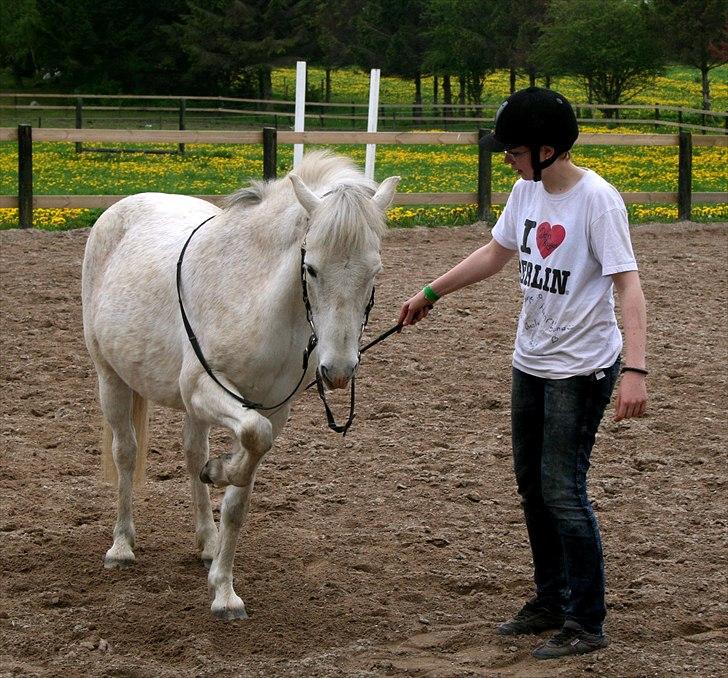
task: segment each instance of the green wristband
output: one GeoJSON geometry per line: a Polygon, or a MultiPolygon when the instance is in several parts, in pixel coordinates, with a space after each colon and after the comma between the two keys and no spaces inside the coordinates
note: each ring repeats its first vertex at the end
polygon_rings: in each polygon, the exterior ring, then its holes
{"type": "Polygon", "coordinates": [[[440,295],[439,295],[432,289],[430,285],[426,285],[422,291],[425,297],[429,302],[434,303],[440,299],[440,295]]]}

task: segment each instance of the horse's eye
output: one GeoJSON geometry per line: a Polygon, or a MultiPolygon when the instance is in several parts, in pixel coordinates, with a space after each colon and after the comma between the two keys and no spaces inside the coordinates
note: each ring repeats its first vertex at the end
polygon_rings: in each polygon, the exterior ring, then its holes
{"type": "Polygon", "coordinates": [[[317,274],[316,270],[310,265],[306,264],[306,270],[309,275],[313,278],[316,278],[317,274]]]}

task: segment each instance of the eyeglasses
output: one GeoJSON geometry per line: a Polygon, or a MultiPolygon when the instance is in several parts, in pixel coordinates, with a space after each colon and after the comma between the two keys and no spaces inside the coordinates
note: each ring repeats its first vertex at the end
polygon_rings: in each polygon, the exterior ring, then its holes
{"type": "Polygon", "coordinates": [[[515,151],[511,150],[505,150],[504,155],[512,160],[517,160],[521,156],[531,152],[529,150],[515,151]]]}

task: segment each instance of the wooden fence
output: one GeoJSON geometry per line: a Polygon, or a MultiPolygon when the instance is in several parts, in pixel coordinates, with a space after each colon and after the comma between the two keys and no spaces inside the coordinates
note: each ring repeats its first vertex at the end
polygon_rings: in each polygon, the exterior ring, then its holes
{"type": "MultiPolygon", "coordinates": [[[[267,180],[275,177],[278,144],[433,144],[474,145],[485,131],[469,132],[347,132],[336,131],[282,132],[270,127],[259,131],[175,131],[84,129],[32,129],[30,125],[20,125],[16,128],[0,128],[0,141],[18,141],[18,196],[0,195],[0,208],[19,208],[20,225],[24,228],[31,228],[33,208],[106,208],[126,196],[119,195],[34,195],[32,174],[33,142],[93,142],[207,144],[262,144],[261,174],[267,180]]],[[[581,134],[576,144],[585,145],[656,146],[678,146],[678,180],[675,192],[629,192],[621,194],[626,203],[677,203],[679,219],[690,220],[692,202],[715,203],[728,201],[728,192],[692,192],[692,145],[728,147],[728,136],[693,135],[684,131],[677,135],[654,134],[646,135],[581,134]]],[[[395,204],[420,205],[477,204],[479,219],[487,220],[492,204],[504,204],[509,193],[492,191],[491,154],[478,145],[477,191],[472,193],[398,193],[395,197],[395,204]]],[[[219,195],[203,195],[198,197],[218,203],[224,197],[219,195]]]]}
{"type": "MultiPolygon", "coordinates": [[[[30,117],[37,127],[54,127],[59,121],[63,127],[74,122],[77,128],[102,123],[101,127],[114,126],[115,119],[128,128],[132,123],[167,128],[187,129],[188,122],[230,127],[234,124],[288,126],[293,124],[294,102],[286,100],[266,100],[230,97],[162,97],[154,95],[92,95],[0,93],[0,117],[6,117],[11,110],[17,120],[7,122],[28,122],[30,117]],[[96,119],[89,118],[88,113],[96,114],[96,119]]],[[[706,110],[658,104],[601,104],[579,103],[573,105],[579,122],[584,123],[654,126],[655,130],[670,128],[711,134],[728,133],[728,112],[706,110]]],[[[485,103],[427,103],[420,104],[383,104],[379,106],[379,129],[429,124],[448,127],[489,125],[499,104],[485,103]]],[[[306,105],[307,126],[366,128],[368,105],[351,102],[326,102],[308,101],[306,105]]]]}

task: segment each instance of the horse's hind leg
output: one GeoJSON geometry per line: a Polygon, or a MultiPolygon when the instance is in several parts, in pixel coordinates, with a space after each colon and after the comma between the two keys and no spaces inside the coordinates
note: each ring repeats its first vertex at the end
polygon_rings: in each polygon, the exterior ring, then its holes
{"type": "Polygon", "coordinates": [[[196,543],[204,564],[209,568],[217,551],[218,534],[212,511],[208,486],[201,481],[199,476],[209,457],[209,443],[208,439],[210,427],[204,423],[193,418],[188,414],[185,419],[183,439],[188,471],[190,475],[196,532],[196,543]]]}
{"type": "Polygon", "coordinates": [[[135,531],[133,521],[133,479],[137,447],[137,443],[132,421],[132,408],[133,390],[110,368],[97,366],[99,379],[99,393],[102,412],[113,432],[112,453],[118,476],[118,493],[117,520],[114,530],[114,539],[112,547],[105,553],[104,564],[106,568],[122,567],[130,565],[136,560],[133,551],[135,540],[135,531]]]}

